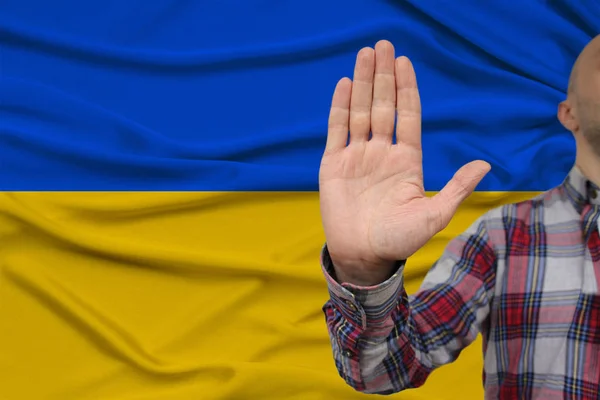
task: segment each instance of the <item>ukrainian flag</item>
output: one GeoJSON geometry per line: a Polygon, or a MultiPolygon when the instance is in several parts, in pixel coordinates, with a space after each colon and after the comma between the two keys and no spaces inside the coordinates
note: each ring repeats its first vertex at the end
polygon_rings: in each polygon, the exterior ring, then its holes
{"type": "MultiPolygon", "coordinates": [[[[493,169],[447,227],[410,261],[406,270],[408,290],[412,293],[448,241],[489,208],[530,197],[561,182],[574,161],[574,141],[555,119],[555,108],[565,95],[568,72],[577,53],[600,29],[600,13],[596,2],[556,0],[492,1],[469,0],[219,1],[147,1],[3,0],[0,4],[0,170],[0,292],[0,400],[18,400],[356,399],[367,398],[346,386],[336,373],[321,308],[328,295],[318,262],[323,237],[318,206],[318,165],[325,143],[328,109],[335,82],[351,74],[357,50],[386,38],[415,64],[422,97],[425,186],[431,192],[439,190],[462,164],[480,158],[490,162],[493,169]]],[[[465,350],[456,364],[437,370],[423,388],[398,395],[402,399],[481,399],[481,342],[465,350]]]]}

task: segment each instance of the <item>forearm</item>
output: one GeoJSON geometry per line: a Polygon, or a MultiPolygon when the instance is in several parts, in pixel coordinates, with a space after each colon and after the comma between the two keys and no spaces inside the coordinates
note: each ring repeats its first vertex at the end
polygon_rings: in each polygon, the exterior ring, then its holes
{"type": "MultiPolygon", "coordinates": [[[[344,282],[331,275],[334,269],[325,247],[323,254],[324,271],[328,281],[331,298],[324,306],[324,310],[336,365],[341,376],[349,385],[361,392],[382,394],[396,392],[406,388],[419,386],[431,370],[429,363],[422,363],[415,357],[399,360],[407,364],[402,366],[410,376],[403,376],[399,379],[395,377],[395,371],[390,376],[386,364],[397,362],[398,354],[393,354],[393,349],[397,341],[408,342],[411,338],[406,329],[410,316],[406,293],[403,287],[403,272],[404,262],[396,263],[393,267],[392,276],[375,286],[361,287],[344,282]],[[398,333],[405,338],[397,337],[398,333]]],[[[405,355],[416,353],[412,350],[405,355]]]]}
{"type": "MultiPolygon", "coordinates": [[[[433,369],[427,357],[419,357],[416,352],[413,344],[414,336],[409,334],[407,314],[408,310],[402,306],[398,307],[392,304],[392,311],[388,311],[388,305],[376,310],[365,307],[364,325],[360,319],[350,319],[341,311],[339,306],[329,301],[324,308],[331,343],[336,366],[340,375],[351,387],[360,392],[376,394],[391,394],[405,389],[418,387],[422,385],[433,369]],[[401,351],[394,350],[400,345],[401,351]],[[396,367],[390,371],[390,366],[396,367]]],[[[403,289],[399,297],[405,297],[403,289]]]]}
{"type": "Polygon", "coordinates": [[[452,241],[440,259],[428,273],[418,293],[410,297],[406,294],[403,284],[404,263],[399,263],[390,278],[377,286],[362,287],[340,282],[328,274],[333,270],[330,258],[324,250],[323,269],[327,278],[331,298],[324,308],[337,366],[342,377],[355,389],[370,393],[390,393],[422,385],[432,370],[455,360],[461,350],[475,339],[488,315],[495,282],[495,255],[492,247],[489,243],[485,225],[476,223],[464,234],[452,241]]]}

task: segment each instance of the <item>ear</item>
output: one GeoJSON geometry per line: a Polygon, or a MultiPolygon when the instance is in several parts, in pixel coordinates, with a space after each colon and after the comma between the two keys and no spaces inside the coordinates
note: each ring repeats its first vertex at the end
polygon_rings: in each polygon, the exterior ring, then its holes
{"type": "Polygon", "coordinates": [[[578,123],[575,117],[573,108],[570,103],[568,99],[560,103],[558,107],[557,116],[562,125],[568,130],[574,133],[579,129],[578,123]]]}

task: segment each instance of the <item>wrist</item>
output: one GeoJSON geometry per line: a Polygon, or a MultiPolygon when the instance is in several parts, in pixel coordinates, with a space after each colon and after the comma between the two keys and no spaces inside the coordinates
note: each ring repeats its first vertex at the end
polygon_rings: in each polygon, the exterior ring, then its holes
{"type": "Polygon", "coordinates": [[[346,283],[360,287],[367,287],[379,285],[387,280],[394,275],[398,268],[398,263],[392,261],[369,264],[362,262],[347,262],[332,260],[332,265],[336,278],[339,283],[346,283]]]}

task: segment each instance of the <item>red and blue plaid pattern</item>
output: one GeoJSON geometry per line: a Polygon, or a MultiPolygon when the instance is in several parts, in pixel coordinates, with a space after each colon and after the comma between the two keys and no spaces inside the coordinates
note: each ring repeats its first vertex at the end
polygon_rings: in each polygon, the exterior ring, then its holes
{"type": "Polygon", "coordinates": [[[331,297],[324,307],[336,365],[341,376],[355,389],[368,393],[388,394],[422,385],[434,369],[455,360],[461,351],[481,333],[483,338],[485,397],[489,399],[600,399],[600,383],[600,240],[597,223],[600,213],[600,188],[589,182],[575,166],[561,185],[531,200],[494,209],[480,218],[465,232],[450,243],[442,256],[428,273],[419,291],[410,297],[405,293],[403,282],[404,262],[399,263],[397,272],[388,281],[373,287],[357,287],[335,282],[326,246],[321,259],[331,297]]]}

